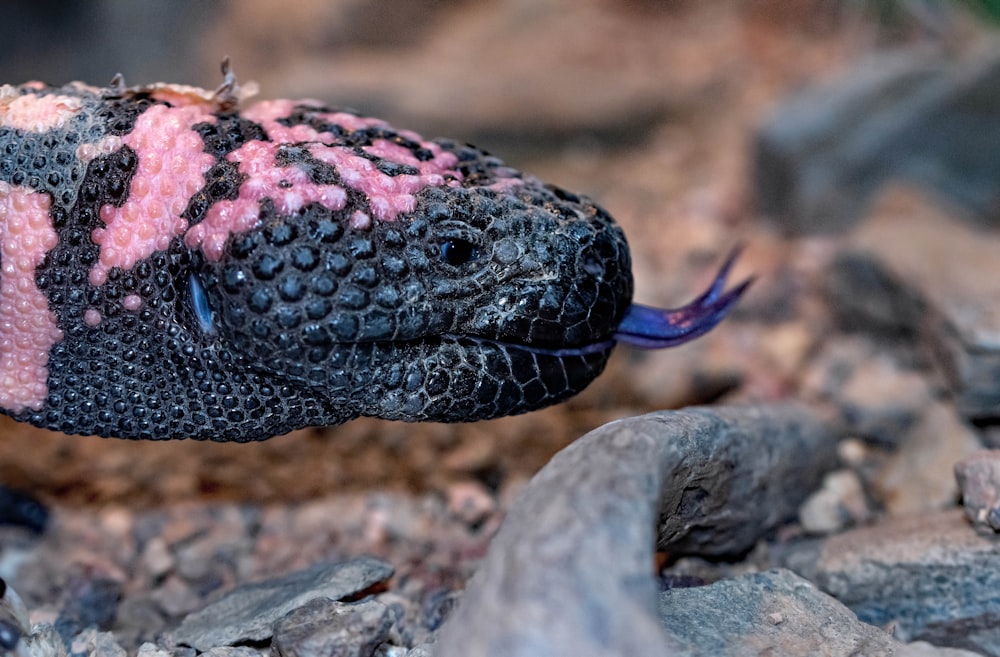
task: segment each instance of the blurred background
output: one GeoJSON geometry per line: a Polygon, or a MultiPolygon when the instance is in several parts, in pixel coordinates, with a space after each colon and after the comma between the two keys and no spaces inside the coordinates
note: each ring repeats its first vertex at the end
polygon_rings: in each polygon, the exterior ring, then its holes
{"type": "MultiPolygon", "coordinates": [[[[750,245],[735,276],[757,275],[759,279],[734,318],[697,343],[664,353],[618,350],[604,376],[569,404],[520,417],[467,425],[414,425],[362,420],[337,428],[310,430],[256,445],[142,444],[61,436],[0,420],[0,481],[74,504],[98,504],[128,498],[133,505],[194,497],[264,501],[300,500],[340,490],[384,487],[420,491],[471,478],[492,490],[530,476],[558,449],[593,427],[617,417],[720,400],[775,400],[806,395],[818,376],[816,356],[833,325],[820,281],[838,242],[799,235],[838,232],[863,216],[874,191],[838,193],[837,217],[810,215],[810,205],[828,209],[829,189],[809,196],[820,182],[795,180],[802,151],[782,127],[825,130],[779,112],[787,99],[827,81],[849,79],[882,52],[922,53],[938,71],[992,40],[998,3],[981,1],[675,0],[298,0],[173,1],[165,4],[107,0],[83,3],[6,1],[0,32],[0,79],[11,84],[36,79],[56,84],[78,79],[100,86],[121,72],[130,86],[163,80],[212,88],[221,83],[220,62],[228,56],[239,79],[260,83],[260,98],[311,97],[380,117],[429,137],[445,136],[475,143],[525,171],[597,200],[621,222],[632,243],[638,302],[664,306],[681,305],[702,290],[725,253],[741,240],[750,245]]],[[[841,102],[836,95],[813,98],[804,116],[813,117],[841,102]]],[[[860,125],[868,107],[863,104],[836,119],[860,125]]]]}

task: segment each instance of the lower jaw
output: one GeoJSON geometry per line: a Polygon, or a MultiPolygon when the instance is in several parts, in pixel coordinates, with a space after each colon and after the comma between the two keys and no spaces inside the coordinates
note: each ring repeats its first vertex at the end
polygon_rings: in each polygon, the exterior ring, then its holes
{"type": "Polygon", "coordinates": [[[614,338],[581,346],[552,348],[520,343],[514,343],[462,335],[444,334],[440,338],[461,343],[484,344],[491,344],[510,350],[560,358],[568,358],[593,355],[608,352],[617,344],[614,338]]]}
{"type": "MultiPolygon", "coordinates": [[[[361,414],[399,420],[453,422],[473,421],[523,413],[559,403],[583,390],[600,374],[606,364],[613,342],[579,348],[551,349],[455,335],[443,335],[421,344],[427,351],[423,357],[410,358],[414,363],[432,358],[438,371],[447,371],[452,380],[447,390],[431,391],[424,387],[408,390],[402,388],[387,390],[376,396],[374,407],[363,410],[361,414]]],[[[382,367],[389,368],[399,361],[401,353],[383,352],[382,367]]],[[[374,381],[388,380],[388,376],[377,374],[374,381]]]]}

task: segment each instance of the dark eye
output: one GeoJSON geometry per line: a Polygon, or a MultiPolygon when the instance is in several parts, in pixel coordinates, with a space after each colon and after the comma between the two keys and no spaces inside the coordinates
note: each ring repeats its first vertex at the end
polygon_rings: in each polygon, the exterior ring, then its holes
{"type": "Polygon", "coordinates": [[[466,263],[478,257],[478,253],[474,244],[468,241],[460,239],[449,239],[441,244],[441,253],[447,263],[453,266],[458,266],[466,263]]]}

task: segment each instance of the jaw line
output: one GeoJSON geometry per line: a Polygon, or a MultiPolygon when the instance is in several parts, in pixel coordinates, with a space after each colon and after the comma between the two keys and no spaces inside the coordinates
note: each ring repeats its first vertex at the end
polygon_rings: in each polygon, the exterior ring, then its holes
{"type": "Polygon", "coordinates": [[[438,336],[443,340],[449,340],[462,343],[483,344],[493,345],[506,349],[559,358],[580,357],[609,352],[617,342],[613,338],[577,347],[549,348],[494,339],[490,339],[466,335],[445,333],[438,336]]]}

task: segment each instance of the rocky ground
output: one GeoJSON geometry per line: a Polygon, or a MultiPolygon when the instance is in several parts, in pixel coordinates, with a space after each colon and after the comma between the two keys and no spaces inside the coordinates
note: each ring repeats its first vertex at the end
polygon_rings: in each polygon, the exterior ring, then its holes
{"type": "MultiPolygon", "coordinates": [[[[0,647],[9,628],[44,622],[17,650],[176,655],[418,655],[444,629],[436,654],[538,654],[548,644],[551,654],[816,655],[1000,655],[1000,597],[997,593],[1000,457],[986,449],[1000,446],[1000,242],[991,141],[999,122],[988,95],[995,55],[990,29],[959,13],[895,15],[880,22],[859,3],[739,1],[699,2],[301,2],[287,5],[245,0],[206,10],[184,2],[172,20],[188,19],[186,55],[166,54],[142,30],[165,19],[137,13],[75,17],[110,30],[85,50],[102,63],[116,29],[146,48],[118,59],[129,83],[201,71],[191,82],[214,87],[217,62],[228,53],[241,77],[257,79],[265,96],[312,96],[384,116],[396,124],[479,143],[521,169],[599,200],[622,224],[631,241],[639,302],[678,306],[704,287],[724,255],[738,241],[747,245],[733,278],[758,277],[732,319],[698,342],[661,353],[618,350],[603,377],[568,404],[523,416],[469,425],[415,425],[370,421],[301,432],[258,444],[139,443],[61,436],[0,420],[0,481],[38,496],[53,512],[46,533],[0,529],[0,575],[24,601],[26,613],[8,592],[0,602],[0,647]],[[695,405],[719,407],[611,424],[591,433],[527,484],[558,450],[609,421],[695,405]],[[837,85],[795,96],[826,80],[837,85]]],[[[62,81],[77,76],[60,48],[30,67],[18,43],[10,40],[9,75],[62,81]]],[[[86,39],[61,25],[63,42],[86,39]]],[[[26,32],[35,15],[23,8],[26,32]]]]}

